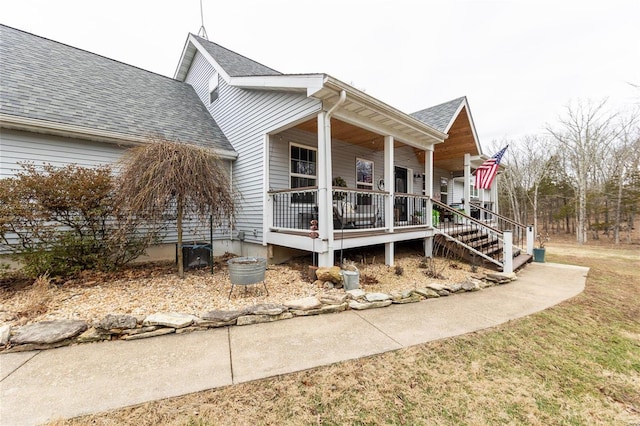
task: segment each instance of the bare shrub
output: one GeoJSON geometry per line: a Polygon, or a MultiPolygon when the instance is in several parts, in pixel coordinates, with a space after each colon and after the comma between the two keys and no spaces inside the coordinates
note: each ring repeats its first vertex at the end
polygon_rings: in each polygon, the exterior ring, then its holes
{"type": "Polygon", "coordinates": [[[50,289],[51,285],[51,281],[49,275],[46,273],[37,278],[29,288],[24,293],[25,306],[19,314],[19,316],[28,318],[46,313],[48,309],[48,305],[51,299],[50,289]]]}
{"type": "Polygon", "coordinates": [[[29,163],[23,163],[16,177],[0,179],[0,246],[11,251],[16,259],[23,262],[25,272],[34,278],[47,272],[52,275],[67,276],[86,269],[111,269],[119,267],[139,256],[156,237],[156,233],[147,230],[141,234],[139,218],[120,214],[115,203],[114,194],[115,182],[110,167],[86,168],[74,165],[59,168],[46,164],[39,168],[29,163]]]}
{"type": "Polygon", "coordinates": [[[123,159],[119,185],[118,204],[124,209],[132,214],[145,216],[155,222],[165,222],[168,218],[175,219],[178,244],[178,275],[184,277],[182,250],[183,221],[186,214],[193,213],[201,220],[211,217],[213,224],[219,226],[226,222],[232,224],[235,202],[230,180],[223,164],[212,151],[192,144],[156,139],[145,145],[130,149],[123,159]]]}

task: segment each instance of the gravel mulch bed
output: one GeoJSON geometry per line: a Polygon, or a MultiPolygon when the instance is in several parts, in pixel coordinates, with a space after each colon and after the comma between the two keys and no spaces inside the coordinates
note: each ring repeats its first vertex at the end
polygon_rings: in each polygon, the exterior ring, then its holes
{"type": "MultiPolygon", "coordinates": [[[[236,310],[263,303],[282,303],[288,300],[317,295],[328,292],[343,292],[342,289],[327,289],[313,284],[307,277],[308,260],[293,261],[282,265],[269,265],[266,273],[267,295],[262,284],[235,287],[232,297],[228,298],[231,285],[226,264],[227,256],[216,259],[214,274],[207,268],[188,271],[184,279],[177,278],[175,266],[169,263],[156,263],[138,264],[117,273],[84,272],[77,277],[61,282],[40,279],[31,285],[12,285],[12,281],[5,276],[0,289],[0,322],[18,326],[46,320],[63,319],[80,319],[94,324],[108,314],[128,314],[139,317],[158,312],[178,312],[196,315],[215,309],[236,310]]],[[[397,254],[395,268],[378,263],[356,263],[360,271],[360,285],[366,292],[382,292],[387,293],[422,287],[429,283],[436,282],[444,284],[464,281],[471,273],[470,265],[449,259],[437,258],[425,269],[422,256],[411,252],[397,254]],[[435,279],[428,276],[429,272],[442,275],[442,279],[435,279]]],[[[479,268],[478,272],[488,272],[479,268]]]]}

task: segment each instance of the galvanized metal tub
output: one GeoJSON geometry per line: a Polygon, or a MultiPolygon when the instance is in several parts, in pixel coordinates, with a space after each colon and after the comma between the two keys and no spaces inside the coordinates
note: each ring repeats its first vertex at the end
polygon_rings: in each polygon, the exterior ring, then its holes
{"type": "Polygon", "coordinates": [[[266,263],[266,259],[262,258],[248,257],[238,257],[227,261],[229,270],[230,280],[233,285],[248,285],[258,283],[265,280],[266,263]]]}

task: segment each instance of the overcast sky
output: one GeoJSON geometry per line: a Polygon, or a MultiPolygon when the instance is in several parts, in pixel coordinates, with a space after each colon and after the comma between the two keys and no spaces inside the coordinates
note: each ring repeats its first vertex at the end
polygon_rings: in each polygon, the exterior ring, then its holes
{"type": "MultiPolygon", "coordinates": [[[[512,138],[543,131],[546,123],[553,124],[570,100],[610,98],[610,106],[620,110],[640,104],[640,91],[629,83],[640,85],[640,0],[475,1],[283,0],[203,0],[204,24],[210,40],[284,73],[324,72],[352,85],[403,111],[410,113],[463,95],[467,96],[481,141],[486,148],[493,139],[512,138]]],[[[173,76],[188,33],[197,33],[201,25],[199,0],[111,0],[107,1],[35,0],[0,0],[0,22],[4,24],[168,76],[173,76]]]]}

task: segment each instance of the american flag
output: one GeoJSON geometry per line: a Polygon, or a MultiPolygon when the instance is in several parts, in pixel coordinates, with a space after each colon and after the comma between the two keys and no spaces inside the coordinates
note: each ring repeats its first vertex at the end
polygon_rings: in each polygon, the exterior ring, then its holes
{"type": "Polygon", "coordinates": [[[501,160],[505,152],[508,147],[508,145],[501,150],[492,157],[486,160],[481,166],[476,169],[475,182],[475,187],[478,189],[489,189],[497,173],[498,168],[501,160]]]}

